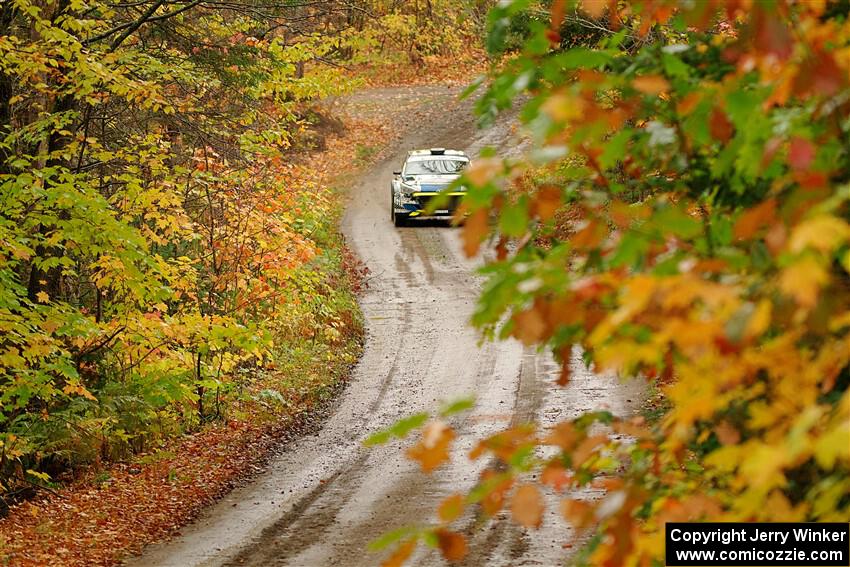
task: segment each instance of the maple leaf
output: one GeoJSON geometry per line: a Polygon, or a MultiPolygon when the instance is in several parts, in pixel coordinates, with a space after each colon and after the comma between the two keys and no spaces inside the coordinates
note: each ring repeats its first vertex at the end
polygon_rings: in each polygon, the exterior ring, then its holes
{"type": "Polygon", "coordinates": [[[41,303],[48,303],[50,298],[48,294],[44,291],[40,291],[36,293],[36,299],[41,303]]]}

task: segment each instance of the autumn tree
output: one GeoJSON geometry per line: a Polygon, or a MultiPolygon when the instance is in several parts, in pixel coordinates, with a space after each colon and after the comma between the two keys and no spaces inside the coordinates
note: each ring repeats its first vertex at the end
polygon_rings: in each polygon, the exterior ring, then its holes
{"type": "Polygon", "coordinates": [[[238,370],[278,356],[275,345],[298,333],[339,325],[342,307],[312,259],[322,256],[333,207],[326,194],[312,190],[310,208],[304,200],[309,179],[284,160],[307,123],[306,102],[343,91],[349,83],[332,61],[345,45],[345,27],[334,27],[342,7],[338,2],[219,2],[212,0],[130,2],[16,0],[0,3],[0,427],[0,496],[23,482],[40,482],[69,464],[87,462],[144,448],[149,441],[220,416],[222,398],[242,388],[238,370]],[[323,296],[331,307],[320,308],[315,298],[323,296]]]}
{"type": "MultiPolygon", "coordinates": [[[[839,2],[579,2],[502,2],[490,12],[488,48],[501,57],[518,14],[535,14],[521,48],[491,73],[478,107],[484,120],[517,103],[532,146],[523,158],[504,160],[487,153],[468,170],[464,240],[468,254],[494,244],[498,258],[484,269],[488,279],[473,320],[487,335],[549,348],[564,365],[558,383],[569,384],[571,353],[577,348],[595,369],[644,379],[661,395],[660,418],[616,418],[603,410],[545,429],[530,423],[480,441],[469,458],[493,457],[499,466],[486,470],[475,489],[441,504],[439,526],[395,533],[402,541],[388,564],[402,563],[419,540],[440,546],[448,558],[459,559],[463,534],[452,532],[452,522],[469,506],[491,515],[508,506],[517,522],[532,529],[540,524],[544,494],[558,496],[565,521],[596,534],[577,557],[579,562],[612,566],[662,564],[665,521],[845,521],[850,515],[850,327],[848,190],[850,113],[847,5],[839,2]],[[602,501],[574,497],[574,489],[593,485],[607,490],[602,501]],[[563,35],[584,27],[581,38],[563,35]]],[[[447,458],[452,432],[439,419],[426,426],[421,445],[441,448],[436,459],[413,456],[433,469],[447,458]]]]}

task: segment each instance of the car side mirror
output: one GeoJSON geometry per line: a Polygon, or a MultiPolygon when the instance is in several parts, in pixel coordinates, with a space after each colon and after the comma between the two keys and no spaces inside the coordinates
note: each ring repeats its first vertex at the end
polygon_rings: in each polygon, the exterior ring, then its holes
{"type": "Polygon", "coordinates": [[[395,176],[399,176],[401,175],[401,171],[399,170],[397,171],[393,171],[393,175],[395,176]]]}

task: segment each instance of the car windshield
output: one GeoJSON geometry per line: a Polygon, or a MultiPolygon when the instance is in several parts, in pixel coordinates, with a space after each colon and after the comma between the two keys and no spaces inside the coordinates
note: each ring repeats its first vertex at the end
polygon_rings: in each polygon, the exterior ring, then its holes
{"type": "Polygon", "coordinates": [[[441,158],[443,159],[435,159],[408,161],[405,166],[404,175],[410,175],[447,174],[456,174],[461,172],[468,164],[468,160],[441,158]]]}

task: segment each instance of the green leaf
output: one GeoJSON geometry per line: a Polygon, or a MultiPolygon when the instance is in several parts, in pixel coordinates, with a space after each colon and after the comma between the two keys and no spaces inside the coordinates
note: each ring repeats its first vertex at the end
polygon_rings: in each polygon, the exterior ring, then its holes
{"type": "Polygon", "coordinates": [[[382,550],[402,540],[413,538],[418,538],[422,532],[422,528],[413,526],[406,526],[383,534],[378,538],[372,541],[368,545],[368,549],[373,552],[382,550]]]}
{"type": "Polygon", "coordinates": [[[419,427],[425,423],[429,417],[429,413],[423,412],[402,419],[391,426],[375,433],[370,436],[364,441],[364,445],[368,446],[372,446],[385,443],[393,437],[403,438],[412,430],[419,427]]]}
{"type": "Polygon", "coordinates": [[[700,220],[696,219],[680,208],[675,206],[668,206],[656,212],[652,218],[653,224],[663,233],[671,233],[686,239],[693,238],[702,232],[703,228],[700,220]]]}
{"type": "Polygon", "coordinates": [[[528,220],[527,203],[527,199],[524,195],[517,203],[504,207],[500,219],[500,227],[501,231],[505,236],[512,237],[521,237],[527,230],[528,220]]]}
{"type": "Polygon", "coordinates": [[[456,400],[443,407],[440,411],[440,415],[443,417],[447,417],[473,408],[475,404],[475,397],[469,397],[456,400]]]}
{"type": "Polygon", "coordinates": [[[552,58],[553,63],[563,69],[568,69],[595,68],[607,64],[613,60],[612,56],[608,53],[603,51],[584,48],[574,48],[562,54],[552,58]]]}

